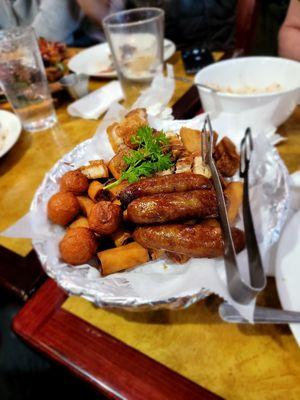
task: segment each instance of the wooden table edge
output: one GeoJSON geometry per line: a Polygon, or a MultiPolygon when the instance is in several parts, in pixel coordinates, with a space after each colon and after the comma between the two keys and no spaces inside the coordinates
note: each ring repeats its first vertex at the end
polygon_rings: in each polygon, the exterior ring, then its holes
{"type": "MultiPolygon", "coordinates": [[[[56,284],[53,280],[48,279],[14,318],[12,327],[14,332],[33,348],[46,355],[53,360],[62,364],[73,373],[95,387],[99,391],[110,398],[117,399],[123,398],[130,399],[194,399],[209,400],[221,398],[127,345],[61,308],[67,296],[56,284]]],[[[203,363],[203,359],[198,361],[203,363]]]]}

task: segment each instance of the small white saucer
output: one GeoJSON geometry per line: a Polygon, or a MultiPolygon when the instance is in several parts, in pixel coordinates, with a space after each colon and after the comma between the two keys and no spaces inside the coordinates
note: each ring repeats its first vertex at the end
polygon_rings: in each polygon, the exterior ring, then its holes
{"type": "Polygon", "coordinates": [[[8,111],[0,110],[0,157],[7,153],[14,145],[18,139],[20,135],[22,129],[20,121],[18,117],[14,114],[8,111]]]}

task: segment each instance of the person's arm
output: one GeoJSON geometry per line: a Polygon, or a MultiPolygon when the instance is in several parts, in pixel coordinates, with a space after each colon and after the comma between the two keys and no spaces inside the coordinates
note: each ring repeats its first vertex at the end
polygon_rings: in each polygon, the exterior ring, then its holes
{"type": "Polygon", "coordinates": [[[280,56],[300,61],[300,0],[291,0],[287,14],[284,22],[280,29],[279,33],[278,42],[278,51],[280,56]]]}
{"type": "Polygon", "coordinates": [[[110,0],[77,0],[77,2],[80,7],[86,16],[87,16],[95,21],[99,24],[101,24],[102,18],[106,15],[110,8],[110,0]]]}
{"type": "Polygon", "coordinates": [[[39,11],[34,20],[32,25],[36,32],[37,36],[41,36],[48,40],[67,42],[71,37],[72,33],[78,28],[83,17],[75,0],[42,0],[39,9],[39,11]]]}
{"type": "Polygon", "coordinates": [[[96,22],[100,25],[102,25],[102,20],[107,14],[116,12],[124,9],[124,0],[77,0],[78,4],[86,16],[90,18],[96,22]]]}

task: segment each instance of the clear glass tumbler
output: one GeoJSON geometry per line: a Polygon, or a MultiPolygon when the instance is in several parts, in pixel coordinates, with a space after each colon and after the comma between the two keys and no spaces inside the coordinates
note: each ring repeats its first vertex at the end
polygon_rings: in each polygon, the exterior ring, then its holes
{"type": "Polygon", "coordinates": [[[126,98],[127,105],[132,104],[141,93],[144,90],[150,85],[153,78],[158,71],[162,70],[163,62],[164,17],[164,12],[161,8],[140,8],[117,13],[107,16],[103,21],[103,25],[106,37],[110,46],[116,70],[126,98]]]}
{"type": "Polygon", "coordinates": [[[43,63],[34,30],[30,27],[24,28],[16,28],[0,31],[0,83],[8,100],[11,104],[15,112],[19,117],[25,130],[32,131],[44,130],[49,128],[57,121],[43,63]]]}

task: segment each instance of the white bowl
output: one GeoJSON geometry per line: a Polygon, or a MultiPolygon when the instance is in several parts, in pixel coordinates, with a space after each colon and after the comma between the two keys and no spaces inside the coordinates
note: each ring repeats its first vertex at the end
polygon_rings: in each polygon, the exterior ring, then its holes
{"type": "Polygon", "coordinates": [[[217,114],[221,112],[239,115],[243,125],[257,124],[261,127],[268,128],[276,127],[284,122],[291,114],[295,108],[300,97],[300,63],[282,58],[272,57],[244,57],[218,62],[202,69],[195,75],[195,83],[207,85],[216,85],[222,87],[229,87],[233,89],[248,87],[252,87],[262,89],[272,84],[276,83],[280,85],[281,89],[275,92],[262,93],[240,94],[220,92],[214,93],[208,89],[198,87],[199,93],[204,110],[208,112],[217,114]]]}

